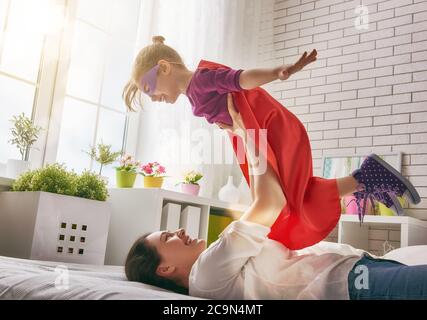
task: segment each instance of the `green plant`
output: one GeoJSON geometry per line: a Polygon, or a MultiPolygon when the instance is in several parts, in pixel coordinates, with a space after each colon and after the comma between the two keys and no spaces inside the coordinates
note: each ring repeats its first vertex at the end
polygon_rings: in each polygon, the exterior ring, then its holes
{"type": "Polygon", "coordinates": [[[75,180],[77,176],[76,173],[67,171],[64,165],[56,163],[51,165],[47,165],[46,167],[36,170],[32,178],[31,183],[31,191],[41,191],[54,193],[73,196],[76,192],[76,185],[75,180]]]}
{"type": "Polygon", "coordinates": [[[12,186],[12,191],[31,191],[32,189],[32,180],[37,171],[33,170],[34,171],[28,171],[22,174],[21,174],[19,178],[15,180],[12,186]]]}
{"type": "Polygon", "coordinates": [[[37,140],[39,134],[42,128],[34,125],[31,119],[26,117],[24,113],[22,113],[18,116],[13,116],[10,121],[13,122],[14,126],[11,130],[12,136],[13,137],[9,142],[14,145],[16,145],[20,152],[23,161],[25,157],[25,153],[37,140]]]}
{"type": "Polygon", "coordinates": [[[97,174],[85,171],[80,175],[78,175],[72,171],[67,171],[64,165],[56,163],[40,169],[25,172],[16,179],[12,186],[12,191],[41,191],[79,197],[96,200],[103,201],[107,200],[108,194],[106,184],[97,174]]]}
{"type": "Polygon", "coordinates": [[[106,187],[106,183],[96,174],[85,170],[82,174],[77,177],[76,182],[76,192],[75,196],[84,198],[89,199],[101,201],[105,201],[109,195],[106,187]]]}
{"type": "Polygon", "coordinates": [[[99,175],[101,175],[103,167],[103,166],[108,165],[114,162],[118,158],[121,153],[119,152],[115,152],[111,151],[111,145],[107,145],[102,143],[102,140],[100,144],[99,142],[95,148],[95,146],[91,146],[89,152],[85,151],[84,152],[88,154],[91,158],[93,160],[99,163],[100,165],[99,175]]]}
{"type": "MultiPolygon", "coordinates": [[[[198,181],[204,176],[199,172],[193,170],[188,172],[184,175],[184,178],[182,182],[180,183],[189,184],[193,184],[198,185],[198,181]]],[[[178,184],[180,184],[179,182],[178,184]]]]}

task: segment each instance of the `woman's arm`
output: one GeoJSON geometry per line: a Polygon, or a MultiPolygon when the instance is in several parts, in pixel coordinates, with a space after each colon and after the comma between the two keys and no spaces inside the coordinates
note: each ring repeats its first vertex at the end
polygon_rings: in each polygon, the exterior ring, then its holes
{"type": "Polygon", "coordinates": [[[249,174],[251,178],[251,191],[253,195],[253,203],[240,219],[260,224],[271,227],[286,204],[286,200],[277,176],[274,171],[268,163],[262,152],[258,152],[258,149],[252,136],[246,133],[246,129],[240,115],[236,110],[234,106],[231,94],[228,94],[228,108],[233,121],[233,126],[227,126],[222,124],[218,124],[221,128],[229,130],[235,134],[240,136],[245,144],[249,170],[249,174]],[[257,152],[259,153],[257,157],[257,152]]]}
{"type": "Polygon", "coordinates": [[[251,137],[242,140],[245,142],[249,170],[249,174],[252,179],[251,189],[254,196],[253,202],[248,210],[244,213],[240,219],[253,222],[271,227],[286,204],[286,200],[277,176],[272,168],[268,163],[262,152],[259,151],[255,143],[251,137]]]}
{"type": "Polygon", "coordinates": [[[263,85],[278,79],[282,80],[286,80],[293,74],[300,70],[308,64],[316,60],[317,52],[318,51],[314,50],[307,57],[307,52],[304,52],[303,56],[294,64],[290,65],[285,65],[274,68],[251,69],[243,71],[240,75],[239,83],[242,88],[246,90],[252,89],[263,85]]]}

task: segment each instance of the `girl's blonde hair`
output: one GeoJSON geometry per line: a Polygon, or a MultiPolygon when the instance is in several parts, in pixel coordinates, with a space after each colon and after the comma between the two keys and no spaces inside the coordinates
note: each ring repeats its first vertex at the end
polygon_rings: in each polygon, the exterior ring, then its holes
{"type": "Polygon", "coordinates": [[[152,38],[153,44],[147,46],[140,50],[134,62],[132,70],[131,78],[125,86],[122,95],[128,110],[129,111],[135,111],[138,106],[142,108],[142,104],[141,91],[139,90],[138,83],[142,75],[144,74],[156,65],[157,65],[158,61],[163,59],[180,65],[184,65],[183,61],[179,54],[172,48],[164,44],[165,38],[162,36],[153,36],[152,38]]]}

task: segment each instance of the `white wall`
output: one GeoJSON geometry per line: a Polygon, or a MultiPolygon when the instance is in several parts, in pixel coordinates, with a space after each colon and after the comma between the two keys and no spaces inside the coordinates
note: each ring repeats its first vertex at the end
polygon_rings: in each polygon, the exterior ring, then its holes
{"type": "Polygon", "coordinates": [[[320,176],[321,158],[325,154],[382,152],[403,151],[402,172],[417,188],[422,198],[421,203],[408,209],[408,214],[427,220],[427,1],[413,0],[369,0],[359,1],[329,0],[292,0],[276,1],[269,7],[265,6],[261,26],[264,36],[264,43],[259,48],[260,65],[273,60],[276,65],[292,63],[306,50],[318,49],[318,61],[285,82],[277,81],[265,88],[304,123],[311,139],[314,174],[320,176]],[[353,24],[357,16],[354,10],[361,2],[369,8],[369,30],[357,30],[353,24]],[[269,31],[272,27],[274,44],[269,46],[269,31]]]}

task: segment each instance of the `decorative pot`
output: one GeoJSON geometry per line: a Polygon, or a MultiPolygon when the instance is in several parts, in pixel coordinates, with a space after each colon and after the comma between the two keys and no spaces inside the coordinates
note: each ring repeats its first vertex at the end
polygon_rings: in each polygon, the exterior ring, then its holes
{"type": "Polygon", "coordinates": [[[227,184],[225,185],[220,189],[218,194],[219,200],[226,202],[234,203],[238,203],[240,196],[239,190],[234,186],[233,181],[233,176],[229,176],[228,179],[227,184]]]}
{"type": "Polygon", "coordinates": [[[14,159],[8,159],[7,163],[6,172],[6,176],[9,178],[15,179],[21,175],[21,174],[30,169],[31,162],[22,160],[14,159]]]}
{"type": "Polygon", "coordinates": [[[137,174],[136,172],[124,171],[117,170],[116,173],[116,181],[117,187],[122,188],[132,188],[134,185],[136,178],[137,174]]]}
{"type": "Polygon", "coordinates": [[[201,185],[196,184],[186,183],[182,183],[181,186],[182,192],[188,194],[196,196],[199,194],[200,186],[201,185]]]}
{"type": "Polygon", "coordinates": [[[163,177],[162,177],[144,176],[144,187],[147,188],[161,188],[163,183],[163,177]]]}

